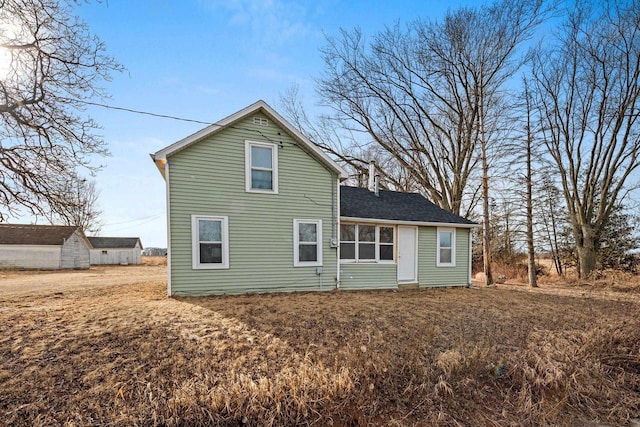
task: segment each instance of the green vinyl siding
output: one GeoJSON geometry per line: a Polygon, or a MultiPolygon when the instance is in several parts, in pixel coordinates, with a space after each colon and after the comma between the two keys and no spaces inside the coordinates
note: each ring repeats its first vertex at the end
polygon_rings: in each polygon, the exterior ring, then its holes
{"type": "MultiPolygon", "coordinates": [[[[463,286],[468,284],[469,252],[469,229],[456,228],[456,267],[437,267],[437,228],[420,226],[418,232],[418,282],[421,287],[454,286],[463,286]]],[[[397,288],[397,263],[341,263],[340,268],[341,281],[340,288],[346,290],[369,289],[390,289],[397,288]]]]}
{"type": "Polygon", "coordinates": [[[456,262],[454,267],[437,267],[437,227],[419,227],[418,240],[418,253],[419,257],[418,272],[419,286],[463,286],[468,284],[469,278],[469,229],[465,228],[455,228],[455,258],[456,262]]]}
{"type": "Polygon", "coordinates": [[[320,290],[335,289],[337,251],[328,244],[336,234],[333,215],[336,205],[337,175],[327,169],[314,157],[308,153],[281,128],[269,119],[269,127],[253,124],[253,117],[267,118],[260,114],[255,114],[169,157],[171,277],[172,295],[198,295],[230,293],[320,290]],[[191,215],[227,216],[229,231],[229,269],[192,269],[191,215]],[[245,192],[245,140],[259,142],[276,143],[278,152],[278,195],[245,192]],[[293,219],[318,219],[322,221],[322,235],[323,259],[322,274],[317,275],[315,266],[293,267],[293,219]]]}
{"type": "Polygon", "coordinates": [[[397,288],[397,269],[395,263],[366,263],[342,263],[340,266],[341,280],[340,288],[344,290],[373,289],[392,289],[397,288]]]}

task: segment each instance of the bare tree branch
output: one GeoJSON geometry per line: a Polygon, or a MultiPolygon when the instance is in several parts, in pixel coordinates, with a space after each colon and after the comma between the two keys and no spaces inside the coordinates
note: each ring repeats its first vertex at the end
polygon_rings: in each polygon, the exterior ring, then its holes
{"type": "Polygon", "coordinates": [[[0,55],[9,63],[0,66],[0,221],[22,208],[34,214],[46,214],[50,208],[67,203],[67,195],[60,191],[66,183],[72,182],[80,167],[91,173],[97,168],[92,165],[92,156],[109,154],[102,139],[97,133],[98,125],[90,118],[85,116],[83,100],[107,96],[99,84],[110,79],[111,72],[123,69],[113,58],[105,54],[104,44],[90,32],[86,24],[72,14],[73,3],[62,0],[4,0],[0,9],[0,55]]]}

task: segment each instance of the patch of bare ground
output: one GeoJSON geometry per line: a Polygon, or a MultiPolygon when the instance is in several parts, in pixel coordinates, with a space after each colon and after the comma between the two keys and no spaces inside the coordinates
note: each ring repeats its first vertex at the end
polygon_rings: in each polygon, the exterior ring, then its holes
{"type": "Polygon", "coordinates": [[[635,301],[603,299],[588,296],[522,292],[502,287],[490,289],[439,289],[406,291],[336,292],[167,299],[163,280],[147,275],[149,267],[118,267],[128,271],[81,287],[65,286],[72,277],[60,272],[59,291],[39,289],[42,274],[31,275],[32,284],[23,283],[23,293],[4,293],[4,279],[0,279],[0,422],[9,425],[334,425],[579,425],[583,421],[622,426],[640,413],[640,305],[635,301]]]}

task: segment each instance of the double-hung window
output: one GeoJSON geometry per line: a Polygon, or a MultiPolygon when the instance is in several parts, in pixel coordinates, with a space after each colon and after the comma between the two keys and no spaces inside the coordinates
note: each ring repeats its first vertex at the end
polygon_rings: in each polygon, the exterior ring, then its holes
{"type": "Polygon", "coordinates": [[[395,228],[392,226],[382,226],[367,224],[351,224],[347,223],[340,226],[340,259],[344,261],[363,262],[393,262],[395,253],[395,228]]]}
{"type": "Polygon", "coordinates": [[[455,266],[455,229],[438,228],[437,245],[437,266],[442,267],[451,267],[455,266]]]}
{"type": "Polygon", "coordinates": [[[376,226],[372,225],[358,225],[358,260],[363,261],[376,261],[376,226]]]}
{"type": "Polygon", "coordinates": [[[224,216],[214,216],[192,215],[192,265],[193,269],[224,269],[229,268],[228,217],[224,216]]]}
{"type": "Polygon", "coordinates": [[[246,192],[274,193],[278,193],[278,152],[276,144],[250,141],[245,141],[245,156],[246,192]]]}
{"type": "Polygon", "coordinates": [[[294,266],[322,266],[322,221],[309,219],[294,219],[294,266]]]}
{"type": "Polygon", "coordinates": [[[394,247],[394,227],[387,227],[379,226],[379,261],[393,261],[395,252],[394,247]]]}

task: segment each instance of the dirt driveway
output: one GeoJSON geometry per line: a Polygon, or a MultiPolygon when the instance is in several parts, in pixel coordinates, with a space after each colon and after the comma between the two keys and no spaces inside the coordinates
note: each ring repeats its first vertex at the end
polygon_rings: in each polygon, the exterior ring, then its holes
{"type": "Polygon", "coordinates": [[[40,272],[28,271],[0,271],[0,296],[5,297],[24,295],[37,295],[97,288],[112,286],[151,282],[166,282],[166,266],[140,265],[131,265],[129,266],[93,266],[88,270],[44,271],[40,272]]]}

